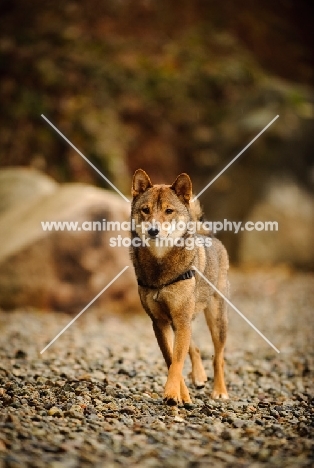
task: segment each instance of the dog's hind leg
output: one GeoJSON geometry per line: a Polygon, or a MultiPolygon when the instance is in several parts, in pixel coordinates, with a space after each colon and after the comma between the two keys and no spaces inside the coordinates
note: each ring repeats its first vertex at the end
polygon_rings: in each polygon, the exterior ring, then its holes
{"type": "Polygon", "coordinates": [[[191,339],[191,341],[189,349],[189,355],[191,360],[192,366],[192,370],[190,375],[194,384],[197,388],[203,388],[207,380],[207,376],[202,363],[200,352],[199,348],[196,347],[193,341],[193,339],[191,339]]]}
{"type": "Polygon", "coordinates": [[[217,398],[228,399],[229,398],[224,379],[224,348],[226,340],[227,326],[227,313],[225,301],[219,296],[217,298],[215,295],[211,297],[209,307],[205,309],[205,315],[208,326],[210,330],[214,346],[214,356],[213,360],[214,374],[214,387],[211,395],[213,399],[219,399],[217,398]]]}

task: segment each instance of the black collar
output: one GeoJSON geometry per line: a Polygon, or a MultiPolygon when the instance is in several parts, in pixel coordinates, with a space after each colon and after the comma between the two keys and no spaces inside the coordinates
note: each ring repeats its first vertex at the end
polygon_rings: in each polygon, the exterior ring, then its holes
{"type": "Polygon", "coordinates": [[[151,289],[161,289],[164,287],[183,280],[190,279],[195,276],[195,270],[193,270],[191,269],[180,275],[175,279],[168,283],[163,284],[160,286],[159,287],[147,285],[143,283],[138,279],[137,281],[139,286],[144,287],[151,289]]]}

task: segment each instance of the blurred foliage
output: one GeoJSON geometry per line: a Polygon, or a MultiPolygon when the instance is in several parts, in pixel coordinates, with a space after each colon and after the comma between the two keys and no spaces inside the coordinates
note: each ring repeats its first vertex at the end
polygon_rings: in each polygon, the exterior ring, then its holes
{"type": "MultiPolygon", "coordinates": [[[[0,72],[1,76],[0,165],[32,165],[47,172],[59,181],[76,180],[106,184],[39,116],[44,114],[98,167],[122,190],[128,193],[130,173],[141,164],[154,173],[155,181],[168,180],[183,169],[201,179],[205,171],[206,179],[243,144],[243,139],[258,131],[279,111],[285,116],[277,128],[277,133],[269,133],[270,150],[266,155],[270,164],[281,165],[281,159],[274,158],[280,138],[299,126],[296,114],[311,115],[312,109],[308,91],[268,77],[261,65],[278,74],[308,84],[313,77],[307,43],[310,34],[305,26],[309,24],[305,2],[280,2],[274,6],[270,0],[258,6],[253,0],[227,1],[222,4],[204,0],[176,2],[172,0],[50,1],[29,0],[26,5],[16,0],[3,0],[1,6],[0,72]]],[[[262,146],[252,163],[257,165],[266,147],[262,146]]],[[[217,190],[223,190],[228,181],[222,178],[217,190]]]]}

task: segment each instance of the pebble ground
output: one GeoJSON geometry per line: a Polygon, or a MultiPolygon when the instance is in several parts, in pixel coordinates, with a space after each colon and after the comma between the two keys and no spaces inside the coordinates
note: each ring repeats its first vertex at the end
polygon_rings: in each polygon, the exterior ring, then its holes
{"type": "MultiPolygon", "coordinates": [[[[44,354],[39,353],[46,345],[71,319],[70,315],[37,311],[31,309],[0,313],[0,468],[59,468],[94,467],[117,468],[123,466],[145,468],[190,468],[225,467],[236,468],[283,467],[300,468],[313,466],[313,332],[314,278],[309,274],[292,272],[285,268],[275,270],[231,272],[231,300],[267,337],[282,352],[277,353],[229,307],[229,333],[226,354],[226,378],[231,400],[215,401],[210,398],[213,374],[211,360],[213,349],[203,317],[199,316],[194,323],[195,339],[201,350],[209,380],[204,389],[197,391],[186,377],[194,405],[192,409],[166,407],[161,399],[166,377],[166,369],[152,331],[149,319],[144,315],[120,317],[95,308],[87,310],[44,354]]],[[[187,377],[191,364],[187,361],[184,372],[187,377]]]]}

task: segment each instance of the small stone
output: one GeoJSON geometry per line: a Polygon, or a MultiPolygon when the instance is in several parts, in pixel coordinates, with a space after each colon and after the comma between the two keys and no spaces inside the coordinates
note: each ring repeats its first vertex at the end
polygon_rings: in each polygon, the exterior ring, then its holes
{"type": "Polygon", "coordinates": [[[173,420],[175,421],[173,422],[183,423],[186,421],[181,417],[177,415],[176,415],[173,420]]]}
{"type": "Polygon", "coordinates": [[[0,442],[0,452],[4,452],[8,450],[7,449],[5,444],[1,439],[0,442]]]}
{"type": "Polygon", "coordinates": [[[106,388],[106,393],[107,395],[115,397],[117,392],[117,388],[111,385],[107,385],[106,388]]]}
{"type": "Polygon", "coordinates": [[[204,401],[198,398],[197,397],[194,401],[197,406],[199,406],[203,407],[205,405],[204,401]]]}
{"type": "Polygon", "coordinates": [[[298,427],[298,432],[301,437],[305,437],[305,436],[309,435],[309,429],[305,423],[301,422],[298,427]]]}
{"type": "Polygon", "coordinates": [[[258,410],[256,408],[252,406],[248,406],[247,409],[247,410],[251,412],[255,412],[258,410]]]}
{"type": "Polygon", "coordinates": [[[266,408],[270,406],[270,403],[267,401],[261,401],[258,403],[258,407],[261,408],[266,408]]]}
{"type": "Polygon", "coordinates": [[[224,440],[230,440],[232,439],[232,435],[231,435],[230,431],[224,430],[221,433],[221,438],[224,440]]]}
{"type": "Polygon", "coordinates": [[[63,415],[63,411],[59,408],[55,406],[53,407],[48,410],[48,414],[49,416],[62,417],[63,415]]]}
{"type": "Polygon", "coordinates": [[[254,435],[258,433],[256,429],[253,427],[246,427],[244,430],[246,434],[250,436],[254,435]]]}
{"type": "Polygon", "coordinates": [[[235,428],[241,428],[247,423],[244,420],[237,418],[235,418],[232,423],[235,428]]]}
{"type": "Polygon", "coordinates": [[[128,370],[124,368],[120,368],[118,372],[118,374],[125,375],[126,375],[131,378],[136,376],[136,371],[134,370],[128,370]]]}
{"type": "Polygon", "coordinates": [[[24,350],[18,349],[15,354],[15,359],[25,359],[27,357],[27,353],[24,350]]]}
{"type": "Polygon", "coordinates": [[[190,410],[192,410],[196,408],[196,405],[192,403],[184,403],[184,408],[189,411],[190,410]]]}
{"type": "Polygon", "coordinates": [[[87,373],[83,373],[85,374],[82,374],[77,378],[81,381],[90,381],[91,379],[91,374],[87,373]]]}
{"type": "Polygon", "coordinates": [[[270,415],[278,419],[279,417],[279,413],[275,410],[270,410],[270,415]]]}
{"type": "Polygon", "coordinates": [[[263,447],[257,454],[257,456],[258,460],[263,462],[267,461],[270,457],[271,456],[271,452],[267,449],[263,449],[263,447]]]}
{"type": "Polygon", "coordinates": [[[257,424],[261,426],[265,425],[264,424],[264,423],[261,419],[257,419],[255,420],[256,424],[257,424]]]}
{"type": "Polygon", "coordinates": [[[134,414],[136,411],[135,407],[133,406],[127,406],[123,408],[119,411],[122,413],[129,414],[134,414]]]}

